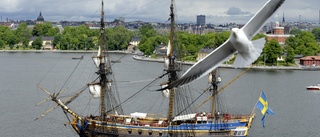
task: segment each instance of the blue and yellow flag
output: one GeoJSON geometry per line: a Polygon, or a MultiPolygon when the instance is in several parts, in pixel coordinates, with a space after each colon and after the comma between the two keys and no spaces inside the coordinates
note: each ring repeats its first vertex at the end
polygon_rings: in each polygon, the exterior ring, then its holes
{"type": "Polygon", "coordinates": [[[262,91],[258,102],[256,106],[261,112],[263,115],[261,122],[262,120],[262,125],[264,128],[264,121],[266,114],[271,114],[271,115],[275,114],[271,109],[268,104],[268,102],[265,95],[263,91],[262,91]]]}

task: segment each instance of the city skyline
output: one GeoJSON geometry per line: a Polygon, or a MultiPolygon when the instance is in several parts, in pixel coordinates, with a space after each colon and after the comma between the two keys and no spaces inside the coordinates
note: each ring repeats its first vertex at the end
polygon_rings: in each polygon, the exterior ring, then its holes
{"type": "MultiPolygon", "coordinates": [[[[7,18],[11,20],[36,20],[36,19],[41,11],[45,21],[59,21],[63,20],[70,21],[99,21],[100,15],[100,0],[58,0],[54,1],[46,0],[14,0],[4,0],[0,6],[0,14],[2,21],[6,21],[7,18]]],[[[246,23],[268,0],[230,0],[227,2],[224,0],[199,0],[195,1],[191,0],[175,0],[176,18],[176,23],[196,23],[196,15],[206,15],[206,24],[221,24],[234,22],[235,23],[246,23]]],[[[105,1],[105,7],[106,21],[112,21],[120,17],[124,17],[126,21],[135,21],[139,20],[149,22],[167,22],[169,15],[169,10],[170,0],[115,0],[113,1],[105,1]]],[[[312,22],[319,23],[319,10],[320,0],[314,0],[302,1],[300,0],[286,0],[282,7],[277,12],[274,16],[270,18],[270,21],[282,21],[283,13],[286,19],[286,22],[312,22]]]]}

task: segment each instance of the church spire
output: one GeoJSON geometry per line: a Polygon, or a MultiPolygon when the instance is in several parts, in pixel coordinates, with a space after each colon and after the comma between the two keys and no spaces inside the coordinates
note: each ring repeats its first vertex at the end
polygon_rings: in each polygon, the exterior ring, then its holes
{"type": "Polygon", "coordinates": [[[283,11],[283,16],[282,25],[284,28],[285,24],[285,16],[283,11]]]}

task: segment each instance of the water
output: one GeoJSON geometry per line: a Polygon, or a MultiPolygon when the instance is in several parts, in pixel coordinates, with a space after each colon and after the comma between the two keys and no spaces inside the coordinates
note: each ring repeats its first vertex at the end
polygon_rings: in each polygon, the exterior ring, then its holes
{"type": "MultiPolygon", "coordinates": [[[[44,93],[35,85],[39,84],[45,88],[50,92],[64,90],[62,97],[66,97],[79,90],[84,85],[94,78],[95,67],[93,67],[90,53],[86,53],[83,60],[72,60],[71,58],[83,55],[79,53],[54,53],[50,52],[38,53],[16,53],[0,52],[0,119],[1,123],[0,130],[0,136],[31,136],[40,137],[45,136],[49,137],[64,136],[77,136],[73,130],[68,126],[63,126],[68,121],[63,112],[58,108],[41,119],[34,121],[35,118],[56,104],[52,102],[45,103],[40,106],[34,106],[39,102],[49,96],[44,93]],[[77,67],[79,69],[72,71],[77,67]],[[66,80],[70,81],[65,84],[66,80]]],[[[276,114],[266,116],[264,129],[261,124],[261,113],[255,108],[256,117],[249,132],[249,136],[293,137],[310,136],[320,136],[320,132],[318,128],[320,127],[320,108],[319,91],[306,91],[306,86],[313,84],[318,84],[320,71],[262,70],[250,70],[225,89],[223,91],[224,100],[230,113],[235,113],[246,114],[251,113],[261,91],[265,92],[270,106],[276,114]]],[[[121,100],[125,100],[158,76],[162,75],[163,65],[160,63],[136,61],[132,59],[132,55],[116,54],[111,55],[113,61],[121,58],[121,63],[117,63],[113,65],[118,83],[121,100]]],[[[134,104],[129,100],[124,107],[126,113],[137,111],[148,112],[143,108],[148,108],[152,105],[156,111],[159,106],[165,102],[159,94],[152,91],[160,87],[154,86],[148,87],[150,92],[140,94],[135,99],[141,101],[134,104]]],[[[93,106],[97,105],[97,100],[86,101],[89,96],[86,92],[68,106],[82,115],[86,115],[93,112],[98,114],[98,110],[93,106]],[[83,112],[83,107],[87,108],[83,112]]],[[[240,69],[220,69],[219,72],[223,81],[221,85],[225,84],[244,70],[240,69]]],[[[198,89],[196,93],[200,92],[208,86],[205,78],[204,78],[190,84],[191,89],[198,89]]],[[[166,113],[160,108],[157,113],[166,113]]]]}

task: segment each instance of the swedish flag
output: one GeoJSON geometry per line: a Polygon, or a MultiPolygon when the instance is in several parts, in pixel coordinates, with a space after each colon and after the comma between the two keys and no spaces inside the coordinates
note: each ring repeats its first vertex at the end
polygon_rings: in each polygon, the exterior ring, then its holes
{"type": "Polygon", "coordinates": [[[271,109],[268,104],[268,102],[265,95],[263,91],[262,91],[258,102],[256,106],[261,112],[263,115],[261,122],[262,120],[262,125],[264,128],[264,121],[266,114],[271,114],[271,115],[275,114],[271,109]]]}

